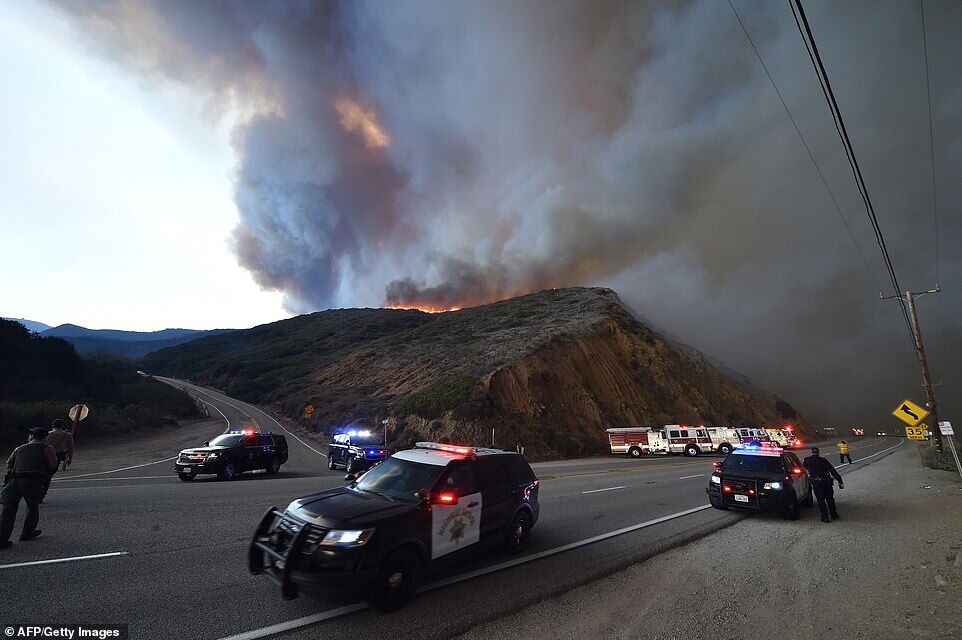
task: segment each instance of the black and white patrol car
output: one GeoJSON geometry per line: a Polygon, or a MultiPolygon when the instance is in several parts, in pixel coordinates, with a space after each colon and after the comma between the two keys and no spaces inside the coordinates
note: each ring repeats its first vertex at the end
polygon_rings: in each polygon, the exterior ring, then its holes
{"type": "Polygon", "coordinates": [[[775,446],[754,443],[737,447],[723,461],[714,463],[716,467],[710,478],[707,490],[711,506],[723,510],[731,507],[762,511],[774,511],[789,519],[798,519],[801,506],[811,507],[813,503],[812,488],[802,463],[795,454],[775,446]]]}
{"type": "Polygon", "coordinates": [[[293,599],[301,592],[318,597],[337,594],[366,595],[375,607],[387,611],[400,608],[412,597],[423,575],[458,562],[485,549],[500,547],[515,555],[526,549],[530,533],[539,516],[539,481],[522,455],[499,450],[417,442],[416,448],[396,453],[348,485],[299,498],[282,511],[271,506],[258,525],[249,549],[249,570],[254,574],[266,574],[280,586],[283,597],[293,599]]]}
{"type": "Polygon", "coordinates": [[[344,433],[333,434],[328,449],[328,465],[329,469],[343,468],[349,474],[368,469],[384,460],[390,454],[379,437],[367,431],[360,431],[352,430],[344,433]]]}
{"type": "Polygon", "coordinates": [[[246,430],[244,431],[229,431],[198,447],[182,450],[177,457],[174,467],[175,472],[181,480],[190,481],[200,474],[215,474],[223,480],[229,480],[246,471],[264,470],[269,474],[276,474],[280,468],[288,459],[288,445],[284,435],[246,430]]]}

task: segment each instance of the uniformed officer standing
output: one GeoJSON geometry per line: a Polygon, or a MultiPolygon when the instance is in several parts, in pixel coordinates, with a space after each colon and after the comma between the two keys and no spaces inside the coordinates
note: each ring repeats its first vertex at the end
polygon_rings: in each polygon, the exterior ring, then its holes
{"type": "Polygon", "coordinates": [[[45,480],[41,499],[41,503],[49,490],[53,476],[56,474],[62,463],[64,471],[71,464],[74,453],[74,446],[72,433],[64,429],[64,421],[61,419],[55,419],[51,424],[51,430],[44,441],[54,449],[58,465],[52,469],[45,480]]]}
{"type": "Polygon", "coordinates": [[[811,447],[812,454],[804,459],[803,464],[808,473],[821,515],[821,522],[830,522],[839,518],[834,498],[833,479],[838,480],[840,490],[845,488],[842,478],[830,462],[820,456],[819,447],[811,447]]]}
{"type": "Polygon", "coordinates": [[[32,540],[40,535],[41,531],[36,528],[39,520],[39,505],[42,495],[45,478],[57,464],[56,456],[53,448],[44,442],[48,432],[40,427],[29,430],[28,442],[15,449],[7,461],[6,467],[9,478],[4,484],[0,497],[3,512],[0,516],[0,549],[9,548],[12,544],[9,539],[12,533],[20,501],[25,500],[28,510],[20,538],[21,541],[32,540]]]}
{"type": "Polygon", "coordinates": [[[852,459],[849,453],[849,445],[845,440],[841,440],[838,444],[839,451],[840,455],[840,464],[843,464],[847,457],[849,464],[852,464],[852,459]]]}

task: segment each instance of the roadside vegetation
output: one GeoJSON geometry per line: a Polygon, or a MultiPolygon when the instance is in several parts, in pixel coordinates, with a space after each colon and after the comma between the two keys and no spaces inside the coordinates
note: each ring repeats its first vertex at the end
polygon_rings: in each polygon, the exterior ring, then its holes
{"type": "Polygon", "coordinates": [[[18,323],[0,319],[0,447],[6,449],[24,441],[26,429],[37,426],[47,427],[54,418],[67,418],[67,411],[73,404],[82,403],[90,406],[90,415],[82,424],[81,438],[101,439],[174,424],[176,419],[199,416],[195,402],[187,394],[149,378],[139,375],[133,362],[108,354],[94,354],[86,358],[79,357],[72,345],[62,339],[32,334],[18,323]]]}

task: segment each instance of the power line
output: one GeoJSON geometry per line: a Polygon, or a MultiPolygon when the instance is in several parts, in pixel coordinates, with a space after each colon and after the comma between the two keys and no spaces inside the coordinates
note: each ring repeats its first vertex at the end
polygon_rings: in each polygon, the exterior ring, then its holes
{"type": "MultiPolygon", "coordinates": [[[[867,214],[869,218],[891,282],[897,295],[902,296],[902,289],[900,285],[865,182],[846,128],[827,73],[817,48],[815,40],[800,0],[789,0],[796,24],[819,80],[822,91],[831,111],[836,129],[842,142],[867,214]]],[[[905,300],[900,297],[899,301],[906,327],[912,340],[913,348],[917,349],[905,300]]]]}
{"type": "MultiPolygon", "coordinates": [[[[922,38],[923,59],[925,71],[925,82],[930,144],[931,177],[935,246],[935,272],[937,287],[941,281],[940,272],[940,254],[939,227],[934,149],[934,143],[932,107],[927,46],[926,29],[923,0],[919,1],[922,38]]],[[[937,304],[941,333],[942,352],[944,353],[946,348],[946,338],[945,325],[942,307],[941,298],[937,298],[937,304]]]]}
{"type": "Polygon", "coordinates": [[[881,293],[882,288],[871,267],[860,247],[850,226],[846,219],[834,194],[829,185],[799,127],[761,55],[736,9],[732,0],[727,0],[736,18],[769,80],[808,155],[840,218],[856,250],[875,285],[877,290],[881,293]]]}

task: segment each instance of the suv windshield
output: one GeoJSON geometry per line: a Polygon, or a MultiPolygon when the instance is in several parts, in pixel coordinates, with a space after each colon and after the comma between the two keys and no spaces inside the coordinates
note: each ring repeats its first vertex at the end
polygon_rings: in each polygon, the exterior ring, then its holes
{"type": "Polygon", "coordinates": [[[351,436],[350,441],[352,445],[360,447],[373,446],[381,446],[380,438],[376,436],[351,436]]]}
{"type": "Polygon", "coordinates": [[[405,501],[414,502],[418,500],[417,493],[421,490],[431,490],[446,467],[417,463],[393,458],[389,458],[366,472],[354,485],[355,489],[377,493],[405,501]]]}
{"type": "Polygon", "coordinates": [[[777,456],[767,456],[734,454],[727,457],[722,466],[723,471],[735,472],[744,471],[774,473],[781,474],[783,470],[781,459],[777,456]]]}
{"type": "Polygon", "coordinates": [[[240,434],[234,435],[220,435],[210,441],[210,446],[234,447],[239,445],[244,436],[240,434]]]}

